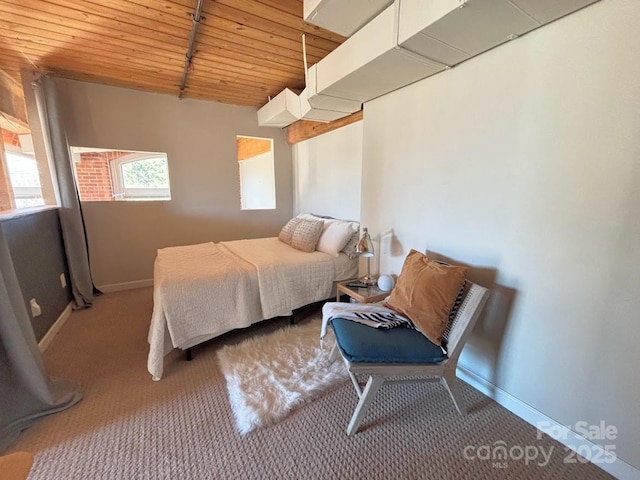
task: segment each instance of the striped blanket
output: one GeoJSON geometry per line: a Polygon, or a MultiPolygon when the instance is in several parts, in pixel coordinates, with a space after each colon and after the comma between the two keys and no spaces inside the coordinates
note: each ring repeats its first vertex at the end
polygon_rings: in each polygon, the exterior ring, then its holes
{"type": "Polygon", "coordinates": [[[341,318],[357,322],[375,328],[380,328],[385,329],[399,327],[404,327],[415,328],[411,320],[384,306],[380,303],[371,304],[330,302],[324,304],[322,311],[323,315],[321,331],[321,340],[326,334],[328,323],[335,318],[341,318]]]}

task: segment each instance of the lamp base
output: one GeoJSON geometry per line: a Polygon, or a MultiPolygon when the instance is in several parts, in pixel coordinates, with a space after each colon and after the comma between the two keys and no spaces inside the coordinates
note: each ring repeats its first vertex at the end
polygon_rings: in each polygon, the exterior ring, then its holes
{"type": "Polygon", "coordinates": [[[374,276],[366,275],[362,277],[358,280],[363,284],[369,286],[373,286],[377,284],[377,280],[374,276]]]}

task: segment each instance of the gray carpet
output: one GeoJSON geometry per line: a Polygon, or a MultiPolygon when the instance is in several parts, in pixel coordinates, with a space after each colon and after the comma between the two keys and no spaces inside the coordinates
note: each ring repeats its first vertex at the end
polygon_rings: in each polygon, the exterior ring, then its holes
{"type": "MultiPolygon", "coordinates": [[[[456,413],[444,388],[436,384],[402,385],[383,387],[356,437],[346,437],[345,428],[358,400],[349,382],[297,410],[281,422],[241,437],[235,430],[224,379],[216,365],[216,352],[223,344],[236,343],[250,335],[264,334],[287,325],[286,319],[273,320],[242,331],[233,332],[196,348],[194,361],[187,363],[178,351],[168,355],[163,381],[153,382],[146,370],[146,337],[152,306],[151,288],[102,295],[92,309],[74,313],[43,357],[51,374],[75,380],[82,385],[84,398],[79,404],[59,414],[47,417],[24,433],[10,451],[34,451],[36,459],[29,479],[328,479],[515,478],[519,479],[612,478],[592,464],[564,464],[565,448],[547,437],[537,441],[535,429],[464,383],[463,390],[469,414],[462,418],[456,413]],[[543,467],[517,459],[498,466],[490,460],[466,460],[462,454],[466,446],[493,446],[496,441],[504,441],[508,447],[531,445],[554,451],[549,464],[543,467]]],[[[312,307],[299,315],[300,321],[320,313],[312,307]]]]}

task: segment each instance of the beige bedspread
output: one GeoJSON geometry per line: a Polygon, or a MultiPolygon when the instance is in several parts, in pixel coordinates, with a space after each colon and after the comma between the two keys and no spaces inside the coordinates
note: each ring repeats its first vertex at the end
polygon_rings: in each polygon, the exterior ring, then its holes
{"type": "Polygon", "coordinates": [[[154,306],[148,338],[149,344],[148,369],[155,381],[163,376],[164,356],[174,348],[185,349],[236,328],[243,328],[264,319],[290,315],[294,309],[328,298],[331,294],[334,281],[354,276],[357,264],[344,256],[338,258],[319,252],[306,253],[296,250],[274,238],[257,239],[164,248],[159,250],[154,267],[154,306]]]}
{"type": "Polygon", "coordinates": [[[236,256],[223,246],[209,242],[196,245],[164,248],[158,251],[154,267],[154,305],[148,339],[150,348],[147,367],[154,380],[162,378],[164,357],[172,348],[187,348],[232,329],[245,327],[262,319],[262,312],[258,298],[258,285],[254,267],[236,256]]]}
{"type": "Polygon", "coordinates": [[[335,277],[334,258],[322,252],[307,253],[295,249],[273,237],[264,239],[242,240],[222,243],[225,247],[254,266],[257,272],[262,313],[265,319],[292,314],[292,310],[308,304],[328,298],[331,294],[333,283],[335,277]]]}

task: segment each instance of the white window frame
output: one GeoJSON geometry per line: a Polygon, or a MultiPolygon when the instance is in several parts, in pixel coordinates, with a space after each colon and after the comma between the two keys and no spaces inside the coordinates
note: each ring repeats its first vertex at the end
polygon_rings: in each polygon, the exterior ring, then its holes
{"type": "Polygon", "coordinates": [[[122,166],[126,164],[145,160],[162,159],[166,162],[167,168],[167,181],[170,182],[170,178],[168,170],[168,160],[167,155],[163,153],[147,152],[137,152],[123,156],[110,162],[111,182],[115,200],[171,200],[170,186],[166,188],[125,188],[122,173],[122,166]]]}

